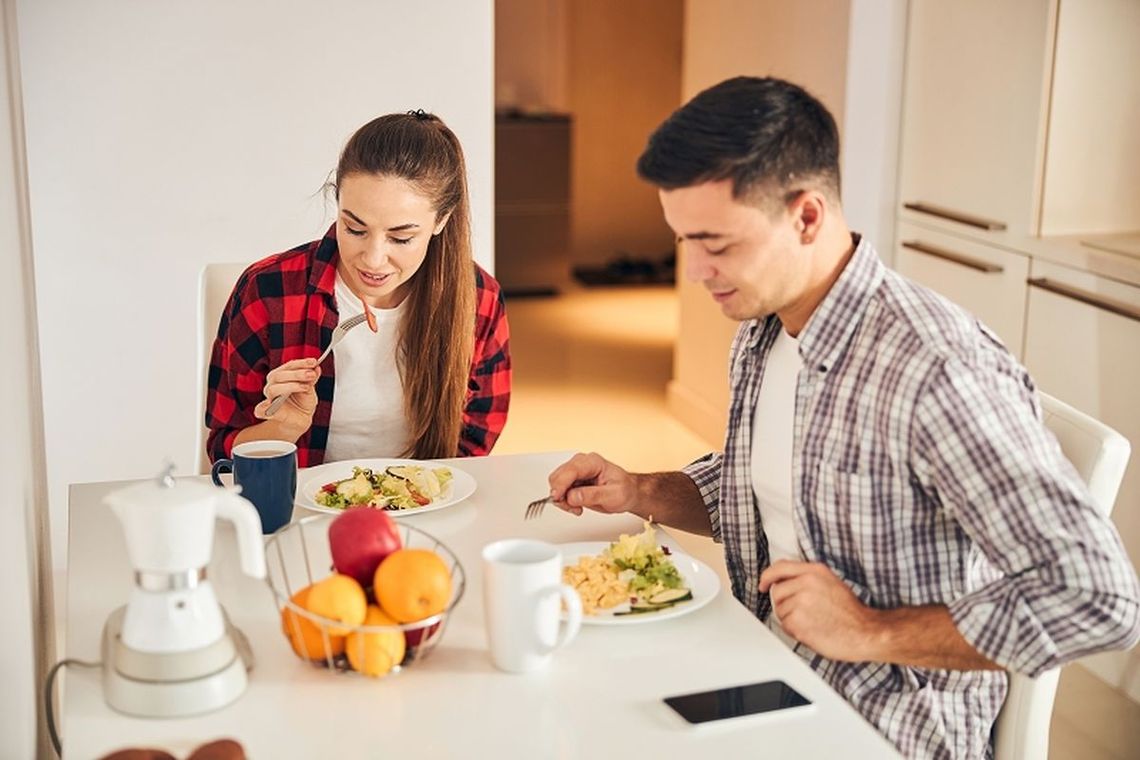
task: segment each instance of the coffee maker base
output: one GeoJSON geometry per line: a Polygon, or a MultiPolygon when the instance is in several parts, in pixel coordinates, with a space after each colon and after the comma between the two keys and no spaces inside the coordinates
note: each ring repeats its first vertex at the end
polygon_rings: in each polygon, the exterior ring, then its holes
{"type": "Polygon", "coordinates": [[[225,635],[216,644],[201,650],[173,653],[143,653],[128,649],[121,643],[121,630],[125,607],[112,612],[104,628],[102,647],[104,697],[111,708],[121,713],[138,717],[169,718],[197,715],[222,708],[235,701],[247,687],[247,663],[231,637],[240,638],[241,632],[228,626],[225,635]]]}

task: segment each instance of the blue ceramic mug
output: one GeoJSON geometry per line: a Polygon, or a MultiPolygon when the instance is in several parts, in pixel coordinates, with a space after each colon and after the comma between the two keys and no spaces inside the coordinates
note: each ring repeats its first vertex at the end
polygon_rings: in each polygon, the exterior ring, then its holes
{"type": "Polygon", "coordinates": [[[273,440],[245,442],[234,447],[231,459],[221,459],[214,463],[211,474],[215,484],[221,486],[220,473],[224,471],[233,472],[235,484],[240,485],[242,495],[253,503],[261,519],[263,534],[273,533],[288,523],[293,511],[297,479],[296,445],[285,441],[273,440]]]}

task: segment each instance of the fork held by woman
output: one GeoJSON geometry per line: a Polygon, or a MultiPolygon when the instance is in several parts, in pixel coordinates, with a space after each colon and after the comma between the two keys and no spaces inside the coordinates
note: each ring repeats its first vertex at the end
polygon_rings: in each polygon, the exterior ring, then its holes
{"type": "MultiPolygon", "coordinates": [[[[333,331],[329,344],[316,361],[317,369],[332,350],[344,337],[350,330],[363,323],[367,318],[367,312],[352,317],[340,323],[333,331]]],[[[264,413],[266,418],[272,418],[293,393],[287,392],[275,397],[264,413]]]]}

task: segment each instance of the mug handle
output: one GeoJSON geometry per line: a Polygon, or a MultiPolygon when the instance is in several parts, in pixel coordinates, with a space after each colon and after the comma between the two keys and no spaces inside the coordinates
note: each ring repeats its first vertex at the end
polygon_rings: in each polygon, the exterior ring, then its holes
{"type": "Polygon", "coordinates": [[[567,618],[558,638],[553,645],[547,645],[543,647],[543,654],[548,654],[569,644],[578,634],[582,620],[582,609],[580,596],[574,588],[564,583],[542,592],[541,596],[558,595],[566,605],[567,618]]]}
{"type": "Polygon", "coordinates": [[[211,470],[211,476],[215,485],[225,487],[220,479],[220,475],[223,470],[227,471],[231,473],[234,471],[233,463],[233,459],[220,459],[215,462],[211,470]]]}

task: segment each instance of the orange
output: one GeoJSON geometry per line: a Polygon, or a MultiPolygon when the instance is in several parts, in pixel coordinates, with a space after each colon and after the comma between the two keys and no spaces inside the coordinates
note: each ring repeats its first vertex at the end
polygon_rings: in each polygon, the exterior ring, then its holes
{"type": "MultiPolygon", "coordinates": [[[[344,653],[345,641],[342,636],[329,635],[327,648],[325,643],[326,639],[320,627],[301,615],[295,613],[286,606],[282,611],[282,628],[296,654],[304,659],[323,660],[344,653]]],[[[293,603],[302,608],[308,610],[308,598],[311,586],[307,586],[295,593],[291,599],[293,603]]]]}
{"type": "Polygon", "coordinates": [[[350,576],[335,573],[310,586],[307,609],[317,615],[344,624],[344,626],[327,626],[330,634],[341,636],[347,635],[353,627],[360,625],[365,619],[368,605],[364,590],[358,582],[350,576]]]}
{"type": "Polygon", "coordinates": [[[400,623],[414,622],[442,612],[450,601],[451,593],[451,574],[447,565],[435,552],[424,549],[409,549],[405,548],[392,553],[381,562],[374,575],[374,591],[377,601],[384,612],[400,623]]]}
{"type": "MultiPolygon", "coordinates": [[[[364,633],[357,631],[350,633],[346,640],[346,651],[350,665],[360,673],[373,677],[382,677],[402,662],[405,652],[404,633],[398,629],[374,633],[364,633]]],[[[396,625],[395,621],[389,617],[377,606],[369,605],[364,623],[365,626],[375,626],[396,625]]]]}

